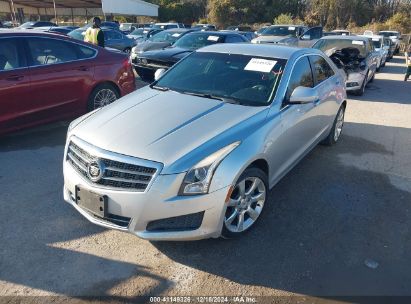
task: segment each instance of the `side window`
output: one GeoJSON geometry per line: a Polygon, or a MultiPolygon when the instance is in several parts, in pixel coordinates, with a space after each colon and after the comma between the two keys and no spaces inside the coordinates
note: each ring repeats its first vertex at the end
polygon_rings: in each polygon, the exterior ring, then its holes
{"type": "Polygon", "coordinates": [[[19,53],[17,44],[17,40],[13,39],[6,38],[4,39],[0,39],[0,72],[3,71],[13,70],[14,69],[24,67],[24,65],[21,60],[19,53]]]}
{"type": "Polygon", "coordinates": [[[228,43],[237,43],[244,42],[244,41],[241,37],[233,35],[229,35],[231,36],[227,36],[225,42],[228,43]]]}
{"type": "Polygon", "coordinates": [[[335,74],[333,70],[324,58],[320,56],[310,56],[311,63],[313,68],[314,76],[316,81],[316,85],[320,84],[321,83],[331,77],[335,74]]]}
{"type": "Polygon", "coordinates": [[[75,49],[76,47],[78,51],[79,56],[78,54],[79,59],[86,59],[91,58],[95,56],[96,52],[95,50],[90,48],[81,46],[79,45],[75,45],[75,49]]]}
{"type": "Polygon", "coordinates": [[[168,29],[178,28],[178,25],[174,24],[170,25],[168,25],[167,24],[166,29],[168,29]]]}
{"type": "Polygon", "coordinates": [[[78,56],[73,44],[63,41],[54,39],[40,38],[29,38],[27,41],[32,60],[32,65],[36,66],[39,65],[47,65],[67,62],[77,60],[78,56]]]}
{"type": "Polygon", "coordinates": [[[286,96],[286,100],[288,100],[295,89],[300,86],[312,88],[314,87],[314,82],[312,73],[311,68],[308,57],[304,57],[299,59],[295,65],[291,75],[287,90],[286,96]]]}

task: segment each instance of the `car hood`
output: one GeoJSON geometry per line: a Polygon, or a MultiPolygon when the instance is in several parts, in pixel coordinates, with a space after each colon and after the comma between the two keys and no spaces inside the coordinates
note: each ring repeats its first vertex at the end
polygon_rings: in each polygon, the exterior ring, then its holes
{"type": "Polygon", "coordinates": [[[135,52],[139,53],[140,52],[144,52],[152,50],[157,50],[165,48],[171,45],[170,42],[158,42],[144,41],[143,43],[139,44],[135,47],[135,52]]]}
{"type": "Polygon", "coordinates": [[[253,132],[260,126],[268,111],[268,107],[250,107],[224,103],[220,101],[182,94],[173,91],[161,92],[147,87],[131,94],[102,109],[83,121],[70,132],[69,136],[75,136],[100,148],[113,152],[158,162],[163,163],[164,167],[162,174],[173,174],[185,172],[205,157],[234,142],[240,141],[247,136],[248,132],[253,132]],[[249,127],[252,120],[254,127],[249,127]]]}
{"type": "Polygon", "coordinates": [[[152,51],[148,51],[144,53],[141,57],[149,59],[154,59],[162,61],[171,61],[176,62],[187,55],[191,54],[193,52],[192,50],[175,47],[170,47],[160,50],[152,51]]]}

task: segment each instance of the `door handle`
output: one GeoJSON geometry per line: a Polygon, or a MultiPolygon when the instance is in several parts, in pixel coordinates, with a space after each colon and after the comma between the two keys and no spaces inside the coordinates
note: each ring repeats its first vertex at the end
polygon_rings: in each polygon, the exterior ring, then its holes
{"type": "Polygon", "coordinates": [[[85,66],[81,66],[77,68],[77,70],[82,71],[88,71],[91,69],[89,67],[85,66]]]}
{"type": "Polygon", "coordinates": [[[20,81],[24,79],[24,76],[20,75],[13,75],[11,76],[6,78],[7,81],[20,81]]]}

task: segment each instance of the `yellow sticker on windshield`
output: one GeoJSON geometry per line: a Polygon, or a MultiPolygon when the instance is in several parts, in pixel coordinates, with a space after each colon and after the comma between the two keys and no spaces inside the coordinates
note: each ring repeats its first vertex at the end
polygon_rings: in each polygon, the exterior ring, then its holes
{"type": "Polygon", "coordinates": [[[245,68],[244,69],[244,70],[251,71],[262,72],[267,73],[271,72],[271,71],[277,63],[277,61],[271,60],[262,59],[256,58],[252,58],[245,68]]]}

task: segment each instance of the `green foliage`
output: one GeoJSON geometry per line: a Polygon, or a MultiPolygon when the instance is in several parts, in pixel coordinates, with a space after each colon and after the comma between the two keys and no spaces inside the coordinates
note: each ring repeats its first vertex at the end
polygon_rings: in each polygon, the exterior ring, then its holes
{"type": "Polygon", "coordinates": [[[282,14],[280,15],[274,19],[273,23],[279,25],[284,25],[293,24],[293,16],[292,18],[291,14],[282,14]]]}
{"type": "Polygon", "coordinates": [[[173,20],[186,23],[201,22],[213,23],[221,27],[231,25],[263,23],[289,23],[303,23],[309,26],[323,25],[326,29],[345,28],[361,28],[365,27],[376,28],[397,28],[405,32],[411,31],[410,25],[411,21],[411,0],[298,0],[147,0],[148,1],[160,5],[159,20],[164,21],[173,20]]]}

